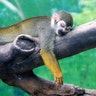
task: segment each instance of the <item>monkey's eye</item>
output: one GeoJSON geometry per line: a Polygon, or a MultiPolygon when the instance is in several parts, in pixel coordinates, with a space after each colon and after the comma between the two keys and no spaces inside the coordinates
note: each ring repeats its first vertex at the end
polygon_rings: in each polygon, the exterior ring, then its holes
{"type": "Polygon", "coordinates": [[[62,23],[59,25],[64,28],[66,26],[64,25],[66,24],[62,23]]]}

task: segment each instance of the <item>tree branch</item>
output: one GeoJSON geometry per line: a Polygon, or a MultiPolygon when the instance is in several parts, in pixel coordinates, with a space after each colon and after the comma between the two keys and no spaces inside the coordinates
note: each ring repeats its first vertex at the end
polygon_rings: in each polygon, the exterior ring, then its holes
{"type": "MultiPolygon", "coordinates": [[[[43,63],[41,56],[40,58],[39,50],[40,52],[39,42],[38,38],[32,38],[28,35],[20,35],[11,43],[3,44],[5,45],[0,45],[0,78],[6,83],[10,85],[19,87],[24,90],[30,94],[34,94],[38,96],[64,96],[68,95],[73,96],[96,96],[96,90],[83,89],[75,86],[73,85],[64,84],[63,86],[57,86],[54,82],[48,81],[36,76],[31,70],[44,64],[43,63]]],[[[92,21],[92,22],[87,23],[80,26],[76,28],[65,36],[60,38],[58,37],[56,38],[55,45],[54,53],[56,54],[57,59],[59,59],[74,55],[79,53],[96,47],[96,21],[92,21]]]]}
{"type": "Polygon", "coordinates": [[[61,86],[57,86],[54,82],[46,80],[36,76],[35,74],[30,71],[31,72],[28,72],[20,74],[16,74],[12,77],[15,77],[12,79],[11,77],[11,80],[8,80],[6,83],[13,86],[16,86],[24,90],[28,93],[33,96],[96,96],[96,90],[93,90],[81,88],[77,86],[75,86],[71,84],[65,84],[61,86]]]}
{"type": "MultiPolygon", "coordinates": [[[[87,23],[80,26],[76,28],[68,34],[65,36],[61,38],[59,38],[57,37],[55,44],[55,49],[54,51],[56,55],[57,59],[61,59],[67,57],[77,54],[86,50],[88,50],[96,47],[96,21],[92,21],[92,22],[87,23]]],[[[17,63],[19,64],[14,63],[13,66],[9,67],[13,70],[13,72],[19,73],[27,71],[40,66],[43,65],[43,62],[41,58],[39,53],[40,49],[39,44],[38,46],[38,42],[36,46],[34,49],[35,49],[33,53],[27,58],[21,62],[17,63]]]]}

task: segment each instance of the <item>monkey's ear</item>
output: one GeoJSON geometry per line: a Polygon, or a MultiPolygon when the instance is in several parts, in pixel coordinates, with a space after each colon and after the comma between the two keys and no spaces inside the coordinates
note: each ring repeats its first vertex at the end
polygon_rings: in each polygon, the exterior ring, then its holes
{"type": "Polygon", "coordinates": [[[54,28],[56,23],[59,21],[59,15],[56,13],[54,13],[51,18],[51,27],[54,28]]]}
{"type": "Polygon", "coordinates": [[[59,17],[57,13],[54,13],[52,16],[52,18],[54,22],[55,23],[59,21],[59,17]]]}

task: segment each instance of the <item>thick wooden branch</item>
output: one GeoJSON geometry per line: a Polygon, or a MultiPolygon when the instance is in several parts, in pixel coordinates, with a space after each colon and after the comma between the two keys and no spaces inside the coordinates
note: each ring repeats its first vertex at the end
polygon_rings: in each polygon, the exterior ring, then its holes
{"type": "MultiPolygon", "coordinates": [[[[96,47],[96,21],[92,21],[92,22],[87,23],[75,28],[75,29],[65,36],[61,38],[58,39],[57,37],[55,44],[55,49],[54,51],[57,57],[57,59],[59,59],[74,55],[84,51],[87,50],[91,49],[96,47]]],[[[40,56],[39,52],[40,48],[38,44],[38,42],[33,53],[26,59],[21,62],[17,63],[19,64],[14,63],[13,66],[10,67],[13,71],[14,72],[18,73],[27,71],[40,66],[43,65],[43,62],[40,56]]]]}
{"type": "MultiPolygon", "coordinates": [[[[30,94],[34,94],[38,96],[64,96],[68,95],[71,96],[96,96],[96,90],[92,90],[84,89],[77,87],[73,85],[64,84],[63,86],[59,87],[55,84],[53,83],[55,82],[48,81],[36,76],[37,75],[33,74],[31,70],[42,65],[43,65],[43,63],[42,58],[41,58],[39,53],[40,49],[39,45],[38,38],[32,38],[28,35],[20,35],[22,36],[18,36],[12,43],[9,43],[4,45],[0,45],[0,78],[9,85],[16,86],[24,90],[30,94]]],[[[92,22],[87,23],[75,28],[74,30],[69,33],[65,36],[61,38],[57,38],[55,42],[55,47],[54,51],[57,57],[57,59],[59,59],[74,55],[89,49],[95,48],[96,46],[96,21],[92,21],[92,22]]]]}

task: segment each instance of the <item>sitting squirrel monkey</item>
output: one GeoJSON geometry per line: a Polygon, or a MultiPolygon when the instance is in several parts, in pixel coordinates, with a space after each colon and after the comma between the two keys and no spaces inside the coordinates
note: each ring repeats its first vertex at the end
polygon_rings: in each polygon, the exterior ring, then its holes
{"type": "Polygon", "coordinates": [[[40,49],[40,54],[46,66],[50,69],[54,76],[55,83],[59,85],[62,85],[63,83],[62,71],[61,70],[57,60],[53,51],[54,49],[54,42],[56,35],[61,36],[63,36],[71,30],[73,23],[73,19],[71,15],[71,14],[68,13],[64,11],[59,11],[55,13],[54,12],[52,16],[51,17],[51,18],[47,16],[34,17],[29,19],[27,19],[17,24],[12,25],[8,27],[0,28],[0,44],[10,42],[12,42],[16,37],[17,36],[21,34],[28,34],[34,37],[39,37],[41,50],[40,49]]]}

